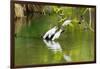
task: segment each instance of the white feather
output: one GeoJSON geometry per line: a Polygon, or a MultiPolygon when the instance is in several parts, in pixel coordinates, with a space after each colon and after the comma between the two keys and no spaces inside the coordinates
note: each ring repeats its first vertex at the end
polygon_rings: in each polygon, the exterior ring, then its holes
{"type": "Polygon", "coordinates": [[[55,32],[54,38],[53,36],[52,40],[58,39],[62,31],[62,29],[60,29],[56,34],[55,32]]]}
{"type": "Polygon", "coordinates": [[[52,35],[53,34],[56,32],[57,28],[56,26],[54,27],[48,31],[47,31],[43,37],[45,39],[48,35],[49,37],[49,39],[52,35]]]}
{"type": "Polygon", "coordinates": [[[66,26],[71,23],[71,20],[67,20],[63,22],[65,23],[62,24],[62,26],[66,26]]]}

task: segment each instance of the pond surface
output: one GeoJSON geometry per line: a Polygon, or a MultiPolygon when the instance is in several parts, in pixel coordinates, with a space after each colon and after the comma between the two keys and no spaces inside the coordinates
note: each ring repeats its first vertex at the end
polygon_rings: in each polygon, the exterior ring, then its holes
{"type": "Polygon", "coordinates": [[[94,59],[94,33],[92,31],[86,30],[80,30],[79,28],[79,24],[77,28],[77,29],[72,30],[74,29],[67,28],[64,33],[62,33],[59,39],[54,41],[47,41],[42,39],[41,36],[43,36],[43,34],[55,25],[57,24],[57,21],[55,16],[53,14],[52,16],[46,15],[42,16],[34,15],[34,17],[32,16],[21,18],[19,18],[15,19],[15,65],[18,66],[32,65],[43,64],[56,64],[61,63],[78,62],[93,61],[94,59]],[[78,28],[79,30],[77,30],[78,28]]]}

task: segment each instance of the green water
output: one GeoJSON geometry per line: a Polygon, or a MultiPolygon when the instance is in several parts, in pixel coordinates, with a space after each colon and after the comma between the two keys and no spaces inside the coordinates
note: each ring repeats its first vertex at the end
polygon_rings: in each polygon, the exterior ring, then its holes
{"type": "Polygon", "coordinates": [[[20,18],[15,19],[15,51],[15,65],[18,66],[29,65],[46,64],[50,64],[63,63],[76,62],[93,61],[94,59],[94,33],[92,31],[86,30],[80,28],[80,25],[77,25],[77,27],[73,29],[70,28],[72,27],[67,26],[65,32],[61,34],[60,38],[59,39],[52,42],[52,41],[50,42],[51,44],[49,48],[47,44],[46,44],[41,37],[45,32],[57,24],[57,20],[55,16],[56,15],[48,16],[50,15],[37,16],[39,15],[34,15],[34,17],[20,18]],[[66,55],[67,57],[67,58],[63,56],[66,55]],[[58,46],[57,47],[57,48],[54,47],[58,46]]]}

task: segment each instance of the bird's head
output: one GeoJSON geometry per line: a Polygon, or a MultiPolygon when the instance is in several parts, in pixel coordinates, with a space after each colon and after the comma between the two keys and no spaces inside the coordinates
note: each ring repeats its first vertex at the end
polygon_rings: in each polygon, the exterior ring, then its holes
{"type": "Polygon", "coordinates": [[[72,21],[73,20],[65,20],[63,24],[62,25],[62,26],[66,26],[70,24],[72,21]]]}

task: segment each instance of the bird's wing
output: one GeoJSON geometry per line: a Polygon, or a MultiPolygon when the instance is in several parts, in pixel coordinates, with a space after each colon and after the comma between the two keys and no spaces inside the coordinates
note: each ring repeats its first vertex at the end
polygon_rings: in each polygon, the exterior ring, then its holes
{"type": "Polygon", "coordinates": [[[55,33],[57,29],[56,26],[46,32],[44,36],[43,35],[44,40],[48,35],[50,39],[51,35],[55,33]]]}
{"type": "Polygon", "coordinates": [[[43,37],[44,39],[48,36],[49,32],[50,31],[46,32],[44,36],[43,37]]]}
{"type": "Polygon", "coordinates": [[[54,36],[52,39],[53,40],[57,39],[57,37],[58,39],[62,31],[61,28],[54,36]]]}

